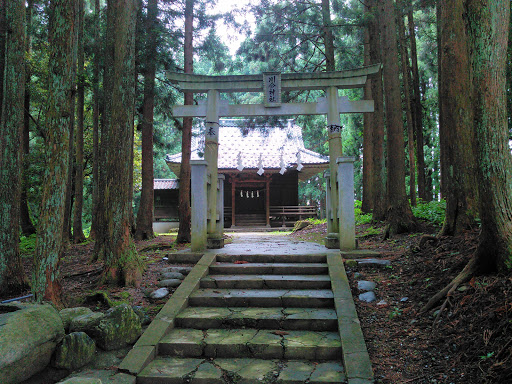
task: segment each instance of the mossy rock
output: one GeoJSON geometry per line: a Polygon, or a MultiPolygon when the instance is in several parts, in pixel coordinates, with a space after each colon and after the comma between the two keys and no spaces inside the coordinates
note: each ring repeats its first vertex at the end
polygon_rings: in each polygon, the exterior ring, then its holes
{"type": "Polygon", "coordinates": [[[57,347],[51,363],[55,368],[66,369],[72,371],[82,367],[88,363],[94,358],[96,347],[94,340],[89,337],[85,332],[74,332],[73,333],[66,335],[62,341],[57,347]]]}
{"type": "Polygon", "coordinates": [[[311,226],[311,222],[307,220],[300,220],[296,222],[293,228],[292,232],[296,232],[303,229],[308,227],[311,226]]]}
{"type": "Polygon", "coordinates": [[[141,321],[139,317],[128,304],[122,304],[108,310],[95,328],[95,337],[93,336],[99,347],[105,350],[113,350],[121,348],[134,343],[138,339],[142,332],[141,321]]]}
{"type": "Polygon", "coordinates": [[[84,304],[96,305],[100,306],[104,306],[108,308],[111,308],[115,306],[115,304],[108,296],[106,292],[101,291],[97,291],[87,295],[84,299],[84,304]]]}
{"type": "Polygon", "coordinates": [[[86,307],[76,307],[72,308],[65,308],[60,311],[59,314],[61,317],[65,330],[68,331],[71,323],[73,319],[80,316],[92,313],[91,309],[90,309],[86,307]]]}

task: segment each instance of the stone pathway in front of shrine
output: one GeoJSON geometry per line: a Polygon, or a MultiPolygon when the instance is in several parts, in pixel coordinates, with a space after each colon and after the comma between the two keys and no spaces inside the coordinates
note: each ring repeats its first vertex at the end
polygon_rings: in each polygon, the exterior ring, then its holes
{"type": "Polygon", "coordinates": [[[373,382],[372,370],[340,253],[317,244],[291,240],[286,236],[263,233],[241,233],[234,235],[234,242],[219,250],[210,250],[205,253],[135,345],[120,366],[121,370],[137,376],[137,383],[205,383],[209,384],[248,383],[316,384],[335,383],[364,384],[373,382]]]}

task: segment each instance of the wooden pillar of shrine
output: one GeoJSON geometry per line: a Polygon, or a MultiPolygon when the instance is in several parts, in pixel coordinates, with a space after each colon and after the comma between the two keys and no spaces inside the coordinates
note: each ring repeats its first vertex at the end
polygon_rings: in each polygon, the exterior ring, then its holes
{"type": "Polygon", "coordinates": [[[265,185],[265,203],[266,221],[266,226],[270,228],[270,183],[271,179],[267,175],[267,179],[265,185]]]}
{"type": "Polygon", "coordinates": [[[231,206],[232,210],[231,217],[231,223],[232,221],[231,227],[235,227],[235,209],[236,189],[236,181],[234,177],[232,177],[231,180],[231,206]]]}

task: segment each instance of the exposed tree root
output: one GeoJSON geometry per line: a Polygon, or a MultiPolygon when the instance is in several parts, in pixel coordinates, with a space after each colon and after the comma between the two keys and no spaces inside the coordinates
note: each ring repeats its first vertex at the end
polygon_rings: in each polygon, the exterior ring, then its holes
{"type": "MultiPolygon", "coordinates": [[[[420,312],[425,312],[431,309],[442,299],[446,297],[450,297],[459,285],[469,280],[477,270],[477,255],[474,255],[466,265],[462,271],[445,287],[431,298],[426,305],[422,308],[420,312]]],[[[443,310],[446,305],[447,304],[443,304],[443,310]]]]}

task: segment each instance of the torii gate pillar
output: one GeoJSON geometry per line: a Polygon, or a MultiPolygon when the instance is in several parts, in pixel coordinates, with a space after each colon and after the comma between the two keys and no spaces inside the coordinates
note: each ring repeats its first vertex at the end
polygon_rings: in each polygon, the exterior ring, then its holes
{"type": "Polygon", "coordinates": [[[338,207],[339,203],[337,175],[338,173],[338,167],[336,161],[337,158],[342,156],[341,128],[340,123],[340,112],[338,106],[338,91],[337,87],[330,87],[326,89],[326,95],[328,107],[327,114],[328,137],[329,143],[329,162],[330,178],[326,180],[330,184],[325,191],[330,195],[328,200],[330,204],[326,204],[326,209],[330,211],[327,214],[327,236],[325,240],[325,246],[330,249],[339,249],[339,222],[338,207]]]}

